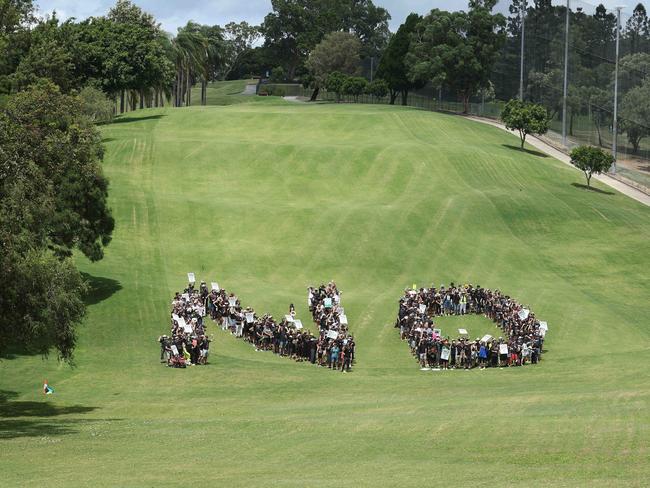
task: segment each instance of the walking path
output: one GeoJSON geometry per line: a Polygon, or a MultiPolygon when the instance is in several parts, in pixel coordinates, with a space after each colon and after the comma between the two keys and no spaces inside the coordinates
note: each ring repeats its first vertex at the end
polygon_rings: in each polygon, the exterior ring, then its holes
{"type": "Polygon", "coordinates": [[[256,93],[256,89],[257,85],[255,84],[247,84],[245,87],[244,92],[243,90],[242,95],[255,95],[256,93]]]}
{"type": "MultiPolygon", "coordinates": [[[[593,178],[603,183],[633,199],[650,207],[650,195],[626,184],[611,176],[604,174],[599,175],[594,175],[593,178]]],[[[526,140],[530,145],[536,148],[566,164],[578,171],[581,171],[571,164],[569,156],[543,141],[533,136],[528,136],[526,140]]],[[[504,125],[497,121],[474,116],[466,116],[467,118],[499,128],[518,136],[517,132],[506,129],[504,125]]]]}

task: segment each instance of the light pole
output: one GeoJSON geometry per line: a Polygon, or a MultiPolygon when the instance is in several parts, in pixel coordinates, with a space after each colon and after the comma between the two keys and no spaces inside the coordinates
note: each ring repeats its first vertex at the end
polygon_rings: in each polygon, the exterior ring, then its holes
{"type": "Polygon", "coordinates": [[[523,0],[522,9],[520,13],[521,15],[521,36],[520,59],[520,78],[519,97],[523,102],[524,94],[524,58],[525,36],[525,27],[526,5],[526,0],[523,0]]]}
{"type": "Polygon", "coordinates": [[[617,104],[618,100],[618,76],[619,54],[620,28],[620,19],[622,6],[616,6],[617,15],[616,36],[615,73],[614,98],[613,129],[613,133],[612,154],[614,158],[614,161],[610,169],[610,173],[616,174],[617,168],[616,162],[617,154],[617,135],[618,130],[617,123],[618,108],[617,104]]]}
{"type": "Polygon", "coordinates": [[[565,36],[564,82],[563,87],[563,104],[562,127],[562,143],[564,147],[567,147],[567,129],[566,125],[567,111],[567,102],[568,80],[568,56],[569,52],[568,48],[569,42],[569,33],[570,11],[570,0],[567,0],[566,7],[565,36]]]}

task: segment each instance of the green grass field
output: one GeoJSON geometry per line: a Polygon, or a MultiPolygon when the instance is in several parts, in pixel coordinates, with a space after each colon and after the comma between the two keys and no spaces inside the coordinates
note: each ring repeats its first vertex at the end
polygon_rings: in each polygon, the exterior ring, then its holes
{"type": "MultiPolygon", "coordinates": [[[[647,486],[650,469],[650,209],[595,183],[604,192],[584,191],[582,174],[546,156],[517,150],[518,140],[503,131],[454,116],[388,106],[301,104],[221,93],[222,106],[140,111],[102,128],[107,149],[105,165],[117,228],[104,260],[94,265],[79,257],[79,264],[93,285],[88,316],[81,330],[75,369],[38,357],[21,357],[0,361],[0,486],[99,487],[144,487],[177,486],[269,487],[578,486],[647,486]],[[167,332],[170,296],[185,285],[187,271],[232,290],[258,310],[281,315],[292,301],[306,323],[306,286],[334,279],[343,291],[343,303],[358,343],[358,362],[352,374],[335,373],[261,353],[215,328],[211,366],[175,371],[159,364],[157,336],[167,332]],[[406,286],[448,283],[452,280],[499,288],[527,304],[550,326],[543,363],[534,367],[478,371],[421,372],[393,326],[399,296],[406,286]],[[45,397],[39,389],[47,377],[56,394],[45,397]]],[[[446,327],[493,327],[479,318],[444,320],[446,327]]]]}

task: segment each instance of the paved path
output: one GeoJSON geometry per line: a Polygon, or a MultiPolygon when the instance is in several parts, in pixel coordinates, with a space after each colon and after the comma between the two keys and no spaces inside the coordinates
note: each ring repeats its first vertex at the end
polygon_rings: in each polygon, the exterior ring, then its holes
{"type": "Polygon", "coordinates": [[[256,95],[256,84],[247,84],[245,87],[244,92],[243,90],[242,95],[256,95]]]}
{"type": "MultiPolygon", "coordinates": [[[[647,194],[618,180],[605,174],[594,175],[593,178],[611,187],[623,194],[650,207],[650,195],[647,194]]],[[[543,141],[533,136],[528,136],[525,141],[532,146],[553,157],[575,169],[577,171],[581,171],[571,164],[569,156],[543,141]]],[[[517,132],[506,129],[504,125],[497,121],[473,116],[466,116],[467,118],[505,130],[519,137],[517,132]]]]}

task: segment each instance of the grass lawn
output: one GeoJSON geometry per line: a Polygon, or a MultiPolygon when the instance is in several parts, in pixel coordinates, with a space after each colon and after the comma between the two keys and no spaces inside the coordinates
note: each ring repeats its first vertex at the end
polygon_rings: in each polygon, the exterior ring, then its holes
{"type": "MultiPolygon", "coordinates": [[[[88,316],[81,330],[75,369],[38,357],[21,357],[0,361],[0,468],[3,486],[94,487],[222,486],[227,487],[417,487],[450,484],[461,486],[646,486],[650,470],[650,209],[621,195],[588,191],[571,185],[584,182],[581,174],[553,159],[517,150],[518,139],[500,130],[454,116],[381,105],[296,104],[272,98],[234,96],[240,104],[138,111],[103,129],[106,146],[105,170],[111,181],[110,200],[118,226],[103,262],[78,261],[93,286],[88,316]],[[279,316],[294,302],[299,316],[307,324],[306,286],[334,278],[343,292],[343,304],[358,343],[358,362],[352,374],[336,373],[262,353],[213,327],[212,365],[177,371],[158,364],[158,335],[167,332],[170,296],[185,285],[187,271],[238,293],[244,302],[279,316]],[[414,282],[424,287],[452,281],[477,283],[512,295],[549,323],[546,355],[538,367],[447,373],[421,372],[393,325],[400,293],[414,282]],[[57,392],[45,398],[39,390],[46,377],[57,392]]],[[[471,334],[495,329],[486,319],[442,319],[443,331],[466,326],[471,334]]]]}

